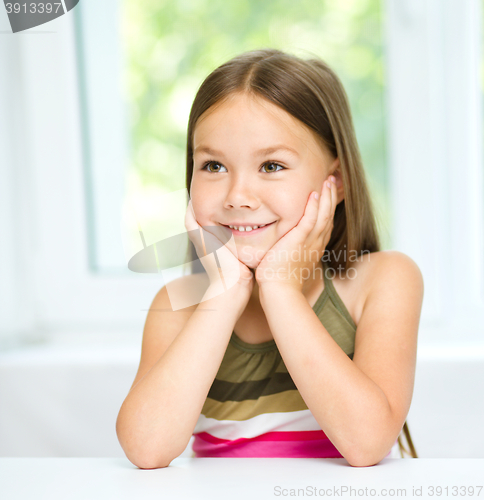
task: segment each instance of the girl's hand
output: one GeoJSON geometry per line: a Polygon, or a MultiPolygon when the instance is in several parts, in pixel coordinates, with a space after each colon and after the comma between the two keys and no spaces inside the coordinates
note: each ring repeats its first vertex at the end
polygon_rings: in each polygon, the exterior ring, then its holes
{"type": "Polygon", "coordinates": [[[191,199],[188,204],[185,219],[185,225],[189,237],[194,245],[198,256],[208,275],[210,282],[210,287],[227,291],[233,289],[239,289],[241,286],[250,298],[254,284],[254,276],[251,270],[241,262],[236,256],[235,242],[230,231],[221,226],[216,226],[210,227],[210,231],[206,228],[202,228],[197,221],[194,214],[191,199]],[[220,264],[221,268],[218,267],[215,257],[215,251],[220,264]]]}
{"type": "Polygon", "coordinates": [[[331,175],[323,184],[321,195],[318,200],[314,196],[316,192],[310,194],[303,216],[295,227],[287,233],[267,252],[257,268],[255,276],[260,288],[274,283],[288,285],[301,292],[304,282],[311,274],[322,257],[332,232],[337,199],[337,191],[335,182],[330,181],[334,179],[331,175]],[[331,187],[327,186],[328,181],[331,187]]]}

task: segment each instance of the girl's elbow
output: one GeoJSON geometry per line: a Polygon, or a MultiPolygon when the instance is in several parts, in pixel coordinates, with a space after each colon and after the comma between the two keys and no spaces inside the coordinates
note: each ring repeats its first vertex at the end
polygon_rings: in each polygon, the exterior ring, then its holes
{"type": "Polygon", "coordinates": [[[377,451],[374,446],[371,450],[365,450],[362,446],[362,448],[352,450],[352,451],[342,455],[352,467],[367,467],[376,465],[387,456],[389,450],[383,451],[379,450],[377,451]]]}
{"type": "Polygon", "coordinates": [[[376,465],[386,458],[394,445],[396,437],[394,432],[384,432],[380,429],[371,436],[367,436],[365,440],[358,439],[346,444],[340,451],[343,456],[352,467],[367,467],[376,465]]]}
{"type": "Polygon", "coordinates": [[[125,455],[131,463],[140,469],[155,469],[168,467],[173,459],[168,457],[162,456],[151,457],[146,455],[141,454],[137,455],[125,452],[125,455]]]}
{"type": "Polygon", "coordinates": [[[153,469],[164,468],[168,467],[172,460],[165,460],[163,459],[154,461],[148,460],[147,461],[141,460],[137,460],[135,461],[130,459],[130,461],[140,469],[153,469]]]}
{"type": "Polygon", "coordinates": [[[355,467],[367,467],[375,465],[379,463],[382,459],[375,459],[369,456],[367,456],[361,455],[363,456],[351,457],[345,457],[350,466],[355,467]]]}
{"type": "Polygon", "coordinates": [[[175,457],[173,454],[154,453],[152,449],[151,451],[145,446],[141,446],[134,440],[123,440],[121,436],[118,433],[118,440],[127,458],[132,464],[141,469],[152,469],[168,467],[168,466],[175,457]]]}

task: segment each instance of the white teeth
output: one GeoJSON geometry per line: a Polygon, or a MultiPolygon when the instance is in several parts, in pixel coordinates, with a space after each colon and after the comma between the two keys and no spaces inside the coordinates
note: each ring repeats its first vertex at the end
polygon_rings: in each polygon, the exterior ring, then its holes
{"type": "Polygon", "coordinates": [[[268,224],[264,224],[259,226],[256,225],[251,227],[252,226],[246,226],[248,227],[242,226],[238,226],[240,227],[228,225],[230,228],[235,229],[242,232],[246,231],[250,231],[263,227],[268,224]]]}

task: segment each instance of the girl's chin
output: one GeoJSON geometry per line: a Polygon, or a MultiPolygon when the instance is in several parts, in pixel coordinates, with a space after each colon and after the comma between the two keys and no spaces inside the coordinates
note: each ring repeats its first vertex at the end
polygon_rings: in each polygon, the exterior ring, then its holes
{"type": "Polygon", "coordinates": [[[240,261],[250,269],[255,270],[259,265],[262,259],[263,258],[259,255],[255,256],[257,255],[248,256],[246,253],[244,257],[240,252],[238,257],[240,261]]]}
{"type": "Polygon", "coordinates": [[[258,266],[260,263],[260,261],[255,259],[253,260],[245,260],[243,261],[241,260],[242,263],[250,269],[254,271],[258,266]]]}

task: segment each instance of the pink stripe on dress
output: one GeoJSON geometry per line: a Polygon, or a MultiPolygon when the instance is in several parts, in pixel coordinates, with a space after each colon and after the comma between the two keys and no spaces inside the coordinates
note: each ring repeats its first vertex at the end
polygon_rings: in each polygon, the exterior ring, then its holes
{"type": "Polygon", "coordinates": [[[287,458],[342,458],[342,456],[322,430],[318,431],[276,432],[269,432],[253,438],[241,438],[234,440],[221,439],[204,432],[194,434],[193,450],[197,457],[242,457],[287,458]]]}

